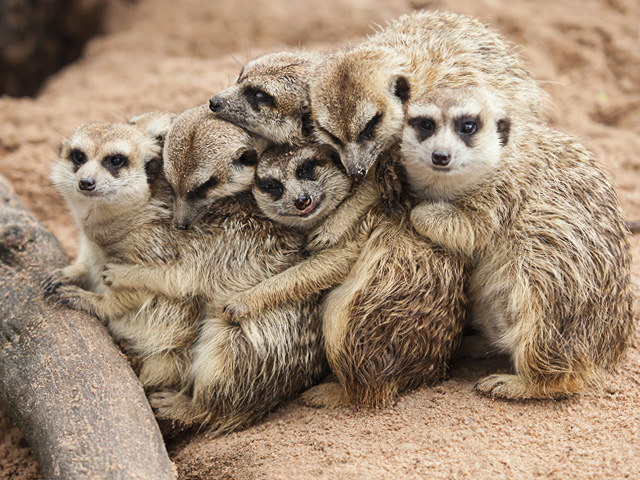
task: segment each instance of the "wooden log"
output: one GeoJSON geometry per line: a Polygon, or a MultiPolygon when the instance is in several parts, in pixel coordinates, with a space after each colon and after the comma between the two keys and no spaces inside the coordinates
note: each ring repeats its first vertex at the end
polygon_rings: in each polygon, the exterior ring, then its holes
{"type": "Polygon", "coordinates": [[[55,237],[44,228],[22,204],[4,178],[0,177],[0,397],[10,416],[21,430],[36,455],[44,478],[87,478],[168,479],[175,478],[163,439],[140,383],[102,324],[96,319],[85,314],[45,303],[40,287],[50,272],[68,263],[68,257],[55,237]]]}

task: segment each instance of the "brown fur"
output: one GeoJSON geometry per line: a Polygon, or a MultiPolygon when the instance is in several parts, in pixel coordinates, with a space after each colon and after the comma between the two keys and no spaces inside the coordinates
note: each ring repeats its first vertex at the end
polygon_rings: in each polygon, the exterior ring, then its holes
{"type": "Polygon", "coordinates": [[[541,124],[512,122],[506,146],[499,126],[509,108],[483,87],[479,88],[437,90],[412,102],[402,148],[408,179],[414,179],[410,189],[425,200],[412,211],[411,220],[417,231],[455,253],[470,259],[474,265],[469,284],[472,319],[498,350],[510,354],[516,375],[494,375],[480,380],[475,388],[483,394],[511,399],[557,397],[579,392],[598,384],[605,372],[617,365],[632,339],[635,295],[630,278],[630,253],[627,228],[612,182],[594,156],[573,138],[541,124]],[[453,122],[447,115],[451,112],[471,116],[478,114],[481,124],[475,134],[466,139],[467,145],[452,132],[453,122]],[[431,152],[436,148],[448,151],[452,157],[449,173],[440,174],[431,167],[431,152]],[[411,119],[426,117],[436,120],[435,134],[425,139],[418,140],[411,119]]]}

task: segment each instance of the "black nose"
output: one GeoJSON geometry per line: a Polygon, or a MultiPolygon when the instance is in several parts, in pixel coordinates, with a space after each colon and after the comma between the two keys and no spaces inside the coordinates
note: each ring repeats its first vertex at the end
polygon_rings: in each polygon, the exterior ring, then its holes
{"type": "Polygon", "coordinates": [[[190,226],[188,223],[184,222],[174,222],[174,225],[176,229],[181,230],[187,230],[191,227],[190,226]]]}
{"type": "Polygon", "coordinates": [[[294,203],[297,209],[302,211],[303,210],[307,208],[311,203],[311,198],[310,196],[306,194],[302,194],[296,199],[294,203]]]}
{"type": "Polygon", "coordinates": [[[366,174],[366,170],[364,166],[360,164],[356,164],[353,170],[353,176],[355,181],[359,181],[359,180],[363,179],[366,174]]]}
{"type": "Polygon", "coordinates": [[[84,178],[79,181],[78,185],[80,189],[80,190],[91,191],[95,190],[96,186],[96,181],[92,178],[84,178]]]}
{"type": "Polygon", "coordinates": [[[219,111],[222,107],[223,105],[223,101],[216,95],[212,97],[211,97],[209,101],[209,107],[211,111],[215,112],[219,111]]]}
{"type": "Polygon", "coordinates": [[[450,162],[450,155],[448,152],[440,151],[434,151],[432,154],[432,161],[434,165],[441,166],[445,166],[449,164],[450,162]]]}

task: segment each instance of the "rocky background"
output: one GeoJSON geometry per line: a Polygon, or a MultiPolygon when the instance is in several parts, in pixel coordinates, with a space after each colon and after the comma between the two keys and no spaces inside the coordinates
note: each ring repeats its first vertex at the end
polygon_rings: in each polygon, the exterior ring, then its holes
{"type": "MultiPolygon", "coordinates": [[[[168,0],[65,0],[63,9],[51,9],[53,1],[27,2],[1,0],[0,5],[0,91],[5,93],[0,99],[0,172],[12,183],[27,206],[56,234],[72,257],[77,253],[77,232],[69,214],[47,177],[61,141],[78,125],[89,121],[122,121],[141,112],[160,109],[180,111],[207,101],[212,94],[229,86],[245,62],[261,53],[298,48],[330,48],[368,34],[372,27],[418,8],[458,11],[476,17],[500,30],[507,39],[519,46],[533,73],[550,95],[549,120],[555,127],[576,135],[605,163],[618,185],[621,203],[630,219],[640,221],[640,4],[635,0],[330,0],[322,3],[309,0],[186,0],[178,3],[168,0]],[[55,73],[60,63],[78,59],[55,73]],[[35,78],[50,75],[40,87],[35,78]]],[[[508,402],[485,399],[474,393],[472,386],[480,376],[510,367],[505,359],[454,362],[447,382],[403,395],[394,407],[378,410],[355,409],[313,410],[293,399],[248,429],[215,440],[204,433],[170,443],[169,450],[182,479],[383,479],[531,479],[598,479],[637,478],[640,468],[640,353],[637,340],[624,364],[599,391],[563,401],[508,402]]],[[[36,479],[41,477],[31,451],[0,405],[0,479],[36,479]]],[[[634,283],[640,284],[640,237],[633,237],[634,283]]]]}

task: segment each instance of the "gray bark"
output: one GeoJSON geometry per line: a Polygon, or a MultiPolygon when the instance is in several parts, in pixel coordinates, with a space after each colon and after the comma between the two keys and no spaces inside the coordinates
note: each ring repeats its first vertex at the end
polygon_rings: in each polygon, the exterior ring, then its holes
{"type": "Polygon", "coordinates": [[[173,479],[172,467],[159,429],[140,383],[102,324],[96,319],[80,312],[50,305],[43,300],[41,285],[52,270],[66,265],[69,259],[58,241],[30,213],[20,202],[4,178],[0,177],[0,397],[10,416],[21,430],[37,457],[42,474],[47,479],[62,478],[66,479],[87,478],[173,479]]]}

